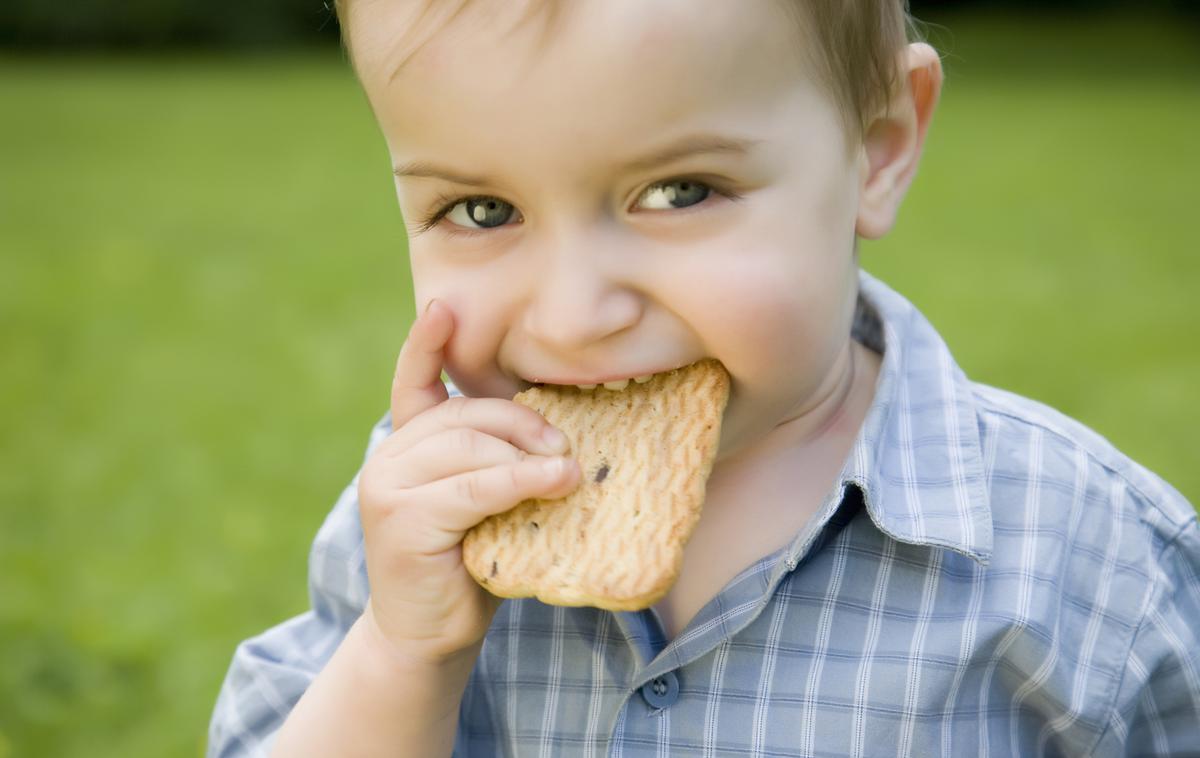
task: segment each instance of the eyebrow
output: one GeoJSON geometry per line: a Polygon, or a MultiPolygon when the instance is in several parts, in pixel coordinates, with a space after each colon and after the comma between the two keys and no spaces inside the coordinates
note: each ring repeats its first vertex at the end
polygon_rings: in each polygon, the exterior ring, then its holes
{"type": "MultiPolygon", "coordinates": [[[[745,155],[763,140],[708,134],[698,134],[687,136],[646,155],[625,162],[619,168],[620,173],[638,173],[694,155],[709,154],[722,154],[745,155]]],[[[417,177],[438,178],[468,186],[497,186],[497,182],[486,176],[468,175],[426,162],[416,161],[395,166],[393,173],[397,177],[417,177]]]]}

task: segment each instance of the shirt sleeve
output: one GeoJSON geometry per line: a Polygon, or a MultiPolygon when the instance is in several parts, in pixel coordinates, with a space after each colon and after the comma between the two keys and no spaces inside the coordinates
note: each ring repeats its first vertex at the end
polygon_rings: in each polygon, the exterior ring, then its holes
{"type": "Polygon", "coordinates": [[[1124,744],[1125,755],[1152,756],[1200,755],[1200,529],[1194,516],[1165,547],[1154,565],[1146,611],[1135,634],[1117,696],[1116,711],[1106,736],[1124,744]]]}
{"type": "MultiPolygon", "coordinates": [[[[217,701],[210,725],[207,757],[268,756],[277,731],[308,686],[328,661],[363,610],[369,594],[357,495],[358,473],[339,498],[314,540],[309,559],[310,610],[238,645],[217,701]]],[[[386,415],[372,429],[366,457],[391,433],[390,416],[386,415]]]]}

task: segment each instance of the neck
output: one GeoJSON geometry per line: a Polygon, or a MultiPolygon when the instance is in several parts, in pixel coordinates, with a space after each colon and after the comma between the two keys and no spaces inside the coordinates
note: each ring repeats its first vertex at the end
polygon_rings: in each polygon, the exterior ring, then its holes
{"type": "Polygon", "coordinates": [[[749,473],[761,465],[771,465],[784,457],[804,469],[815,467],[824,469],[833,463],[840,466],[850,449],[872,401],[880,364],[880,355],[850,339],[831,374],[832,379],[806,410],[781,422],[759,441],[735,454],[714,468],[713,478],[738,479],[741,474],[749,473]]]}

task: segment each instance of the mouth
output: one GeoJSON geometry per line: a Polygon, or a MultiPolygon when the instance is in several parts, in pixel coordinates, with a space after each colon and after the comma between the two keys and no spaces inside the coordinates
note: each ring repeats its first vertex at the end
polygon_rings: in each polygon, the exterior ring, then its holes
{"type": "Polygon", "coordinates": [[[660,376],[683,367],[679,366],[659,371],[635,375],[623,375],[587,378],[580,381],[567,380],[559,381],[554,381],[535,379],[522,379],[522,389],[545,386],[568,387],[574,387],[583,392],[593,392],[601,389],[616,392],[624,390],[632,384],[645,384],[660,376]]]}

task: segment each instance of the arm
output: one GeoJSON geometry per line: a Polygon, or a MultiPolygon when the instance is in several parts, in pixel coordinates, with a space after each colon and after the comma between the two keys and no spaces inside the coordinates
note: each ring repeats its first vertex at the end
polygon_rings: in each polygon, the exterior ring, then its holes
{"type": "Polygon", "coordinates": [[[478,645],[448,660],[433,663],[396,656],[379,634],[369,606],[320,674],[304,694],[282,728],[271,755],[291,757],[345,755],[381,756],[391,755],[450,756],[453,750],[460,702],[478,652],[478,645]]]}
{"type": "Polygon", "coordinates": [[[1164,549],[1155,565],[1146,611],[1135,634],[1117,696],[1116,711],[1100,745],[1123,744],[1124,754],[1143,756],[1200,755],[1200,531],[1194,518],[1164,549]]]}
{"type": "MultiPolygon", "coordinates": [[[[207,755],[211,758],[230,756],[266,756],[284,719],[332,656],[364,608],[369,593],[362,547],[362,533],[359,519],[356,476],[340,497],[315,538],[309,557],[309,593],[313,609],[240,644],[235,652],[211,720],[207,755]]],[[[367,449],[368,457],[390,432],[390,420],[385,416],[372,430],[367,449]]]]}

